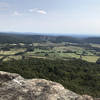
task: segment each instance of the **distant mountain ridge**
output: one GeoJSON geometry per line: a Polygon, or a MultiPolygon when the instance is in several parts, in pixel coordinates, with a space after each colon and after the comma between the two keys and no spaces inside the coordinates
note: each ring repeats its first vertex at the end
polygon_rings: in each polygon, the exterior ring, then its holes
{"type": "Polygon", "coordinates": [[[23,34],[25,33],[22,34],[18,33],[20,34],[16,33],[12,34],[14,33],[8,33],[0,32],[0,43],[26,43],[41,42],[47,42],[48,41],[56,43],[66,42],[77,43],[95,43],[100,44],[100,37],[88,37],[80,38],[76,35],[77,36],[61,36],[57,35],[59,36],[48,35],[36,34],[38,35],[34,34],[33,35],[31,34],[23,34]]]}

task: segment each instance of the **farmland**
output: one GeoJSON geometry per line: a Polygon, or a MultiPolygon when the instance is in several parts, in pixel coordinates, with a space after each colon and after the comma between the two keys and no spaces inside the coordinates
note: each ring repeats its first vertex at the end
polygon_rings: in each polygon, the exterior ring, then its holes
{"type": "Polygon", "coordinates": [[[25,78],[41,78],[50,80],[61,83],[64,87],[79,94],[86,94],[90,95],[94,97],[100,97],[100,58],[100,45],[99,41],[96,41],[99,39],[93,38],[77,38],[65,37],[45,36],[26,35],[4,34],[0,34],[0,70],[3,71],[17,73],[21,75],[25,78]]]}
{"type": "Polygon", "coordinates": [[[1,61],[15,60],[26,59],[32,57],[30,58],[35,58],[52,59],[62,59],[66,60],[71,59],[80,59],[85,60],[89,62],[96,62],[97,60],[100,56],[100,51],[96,50],[95,51],[95,47],[99,49],[100,47],[100,45],[98,44],[87,44],[81,45],[77,43],[78,44],[74,43],[67,42],[57,43],[48,42],[45,42],[41,43],[33,43],[29,44],[21,43],[14,44],[10,44],[4,43],[6,44],[0,44],[0,57],[1,61]]]}

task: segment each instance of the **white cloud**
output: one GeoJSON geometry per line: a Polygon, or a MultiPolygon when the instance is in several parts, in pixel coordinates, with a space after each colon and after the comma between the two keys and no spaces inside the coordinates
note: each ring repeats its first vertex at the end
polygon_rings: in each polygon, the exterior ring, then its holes
{"type": "Polygon", "coordinates": [[[30,14],[32,12],[34,12],[38,9],[36,8],[32,9],[29,9],[30,14]]]}
{"type": "Polygon", "coordinates": [[[13,14],[13,16],[22,16],[24,14],[17,12],[19,11],[15,11],[13,14]]]}
{"type": "Polygon", "coordinates": [[[9,7],[9,4],[5,2],[0,2],[0,8],[9,7]]]}
{"type": "Polygon", "coordinates": [[[47,13],[47,12],[43,10],[39,10],[36,12],[42,14],[46,15],[47,13]]]}
{"type": "Polygon", "coordinates": [[[31,13],[34,12],[45,15],[48,13],[44,10],[36,8],[32,9],[29,9],[30,14],[31,13]]]}
{"type": "Polygon", "coordinates": [[[8,3],[4,2],[0,2],[0,11],[4,10],[2,11],[7,10],[8,10],[9,6],[10,7],[8,3]]]}

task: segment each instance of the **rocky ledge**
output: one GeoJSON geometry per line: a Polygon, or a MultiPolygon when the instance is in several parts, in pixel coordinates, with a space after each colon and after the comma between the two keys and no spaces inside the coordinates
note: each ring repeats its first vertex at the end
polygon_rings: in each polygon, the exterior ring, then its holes
{"type": "Polygon", "coordinates": [[[0,71],[0,100],[93,100],[93,98],[91,96],[85,95],[82,96],[75,93],[69,90],[64,88],[61,84],[54,82],[43,79],[25,79],[20,76],[20,75],[13,73],[9,73],[0,71]]]}

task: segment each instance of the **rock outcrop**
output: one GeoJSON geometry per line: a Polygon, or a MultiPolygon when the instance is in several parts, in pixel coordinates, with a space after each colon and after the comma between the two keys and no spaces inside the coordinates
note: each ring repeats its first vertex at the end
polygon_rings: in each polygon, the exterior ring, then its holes
{"type": "Polygon", "coordinates": [[[54,82],[43,79],[25,79],[21,77],[21,76],[17,74],[4,72],[0,71],[0,100],[92,100],[94,99],[90,96],[86,96],[88,95],[81,96],[69,90],[64,88],[61,84],[54,82]]]}

